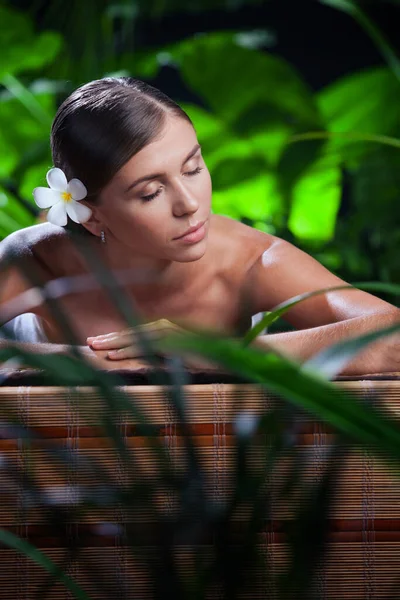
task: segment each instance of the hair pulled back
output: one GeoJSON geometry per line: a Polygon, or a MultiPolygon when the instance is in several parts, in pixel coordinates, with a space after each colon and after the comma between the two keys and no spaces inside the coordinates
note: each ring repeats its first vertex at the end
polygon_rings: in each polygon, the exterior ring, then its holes
{"type": "Polygon", "coordinates": [[[68,180],[75,177],[83,182],[88,191],[87,201],[94,203],[102,190],[125,163],[149,143],[157,138],[162,129],[168,113],[191,121],[182,108],[160,90],[140,80],[129,77],[108,77],[92,81],[78,88],[60,105],[53,122],[51,132],[51,148],[54,167],[62,168],[68,180]]]}

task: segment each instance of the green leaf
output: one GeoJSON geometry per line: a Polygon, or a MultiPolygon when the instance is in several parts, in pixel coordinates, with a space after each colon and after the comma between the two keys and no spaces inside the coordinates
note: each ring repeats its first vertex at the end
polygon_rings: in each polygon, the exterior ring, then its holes
{"type": "Polygon", "coordinates": [[[0,96],[0,131],[2,131],[3,142],[4,146],[20,153],[20,155],[27,152],[27,146],[31,145],[35,145],[39,142],[45,140],[49,145],[50,126],[52,118],[55,112],[55,95],[44,92],[32,92],[35,100],[42,110],[47,116],[47,126],[33,114],[16,98],[7,93],[3,92],[0,96]]]}
{"type": "Polygon", "coordinates": [[[248,330],[243,339],[244,346],[248,345],[265,329],[266,329],[278,319],[288,312],[291,308],[304,301],[310,298],[335,291],[348,290],[357,289],[349,284],[320,289],[300,294],[281,303],[273,310],[266,313],[264,317],[255,326],[248,330]]]}
{"type": "Polygon", "coordinates": [[[352,339],[343,341],[333,345],[322,351],[302,365],[304,369],[315,371],[329,378],[335,377],[339,373],[349,364],[354,357],[372,343],[396,332],[400,331],[400,322],[398,324],[365,334],[352,339]]]}
{"type": "Polygon", "coordinates": [[[3,76],[1,81],[3,85],[31,114],[34,117],[45,127],[50,127],[52,120],[50,117],[37,100],[34,94],[19,81],[14,75],[8,73],[3,76]]]}
{"type": "Polygon", "coordinates": [[[7,191],[0,185],[0,223],[7,231],[7,235],[22,228],[34,224],[34,218],[11,193],[7,191]]]}
{"type": "Polygon", "coordinates": [[[263,101],[267,105],[285,114],[295,127],[300,124],[314,127],[321,124],[320,117],[311,92],[304,82],[290,65],[280,58],[256,50],[240,47],[235,41],[234,34],[223,32],[214,32],[204,35],[199,35],[170,47],[168,51],[180,67],[182,76],[191,89],[206,101],[209,108],[234,129],[236,121],[257,102],[263,101]]]}
{"type": "MultiPolygon", "coordinates": [[[[16,148],[9,144],[3,128],[0,126],[0,179],[9,177],[17,165],[18,164],[19,154],[16,148]]],[[[0,105],[1,108],[1,102],[0,105]]],[[[0,119],[1,122],[1,116],[0,119]]]]}
{"type": "Polygon", "coordinates": [[[199,139],[201,143],[207,143],[208,140],[213,140],[218,139],[221,134],[226,134],[226,130],[224,122],[215,115],[196,105],[182,102],[180,105],[185,111],[191,119],[196,130],[199,139]]]}
{"type": "Polygon", "coordinates": [[[73,595],[76,600],[90,600],[90,598],[82,588],[72,579],[66,574],[50,559],[42,552],[27,541],[22,539],[10,532],[0,528],[0,541],[9,547],[13,548],[46,570],[50,574],[54,576],[59,580],[63,582],[66,587],[73,595]]]}
{"type": "Polygon", "coordinates": [[[181,336],[167,339],[158,345],[165,351],[175,351],[184,354],[188,352],[205,357],[226,368],[231,372],[250,381],[261,383],[272,392],[282,396],[295,405],[308,411],[332,425],[358,442],[370,446],[373,451],[377,448],[392,455],[398,463],[400,459],[400,429],[370,407],[359,404],[354,398],[347,396],[332,384],[323,380],[316,370],[306,369],[284,357],[250,348],[245,348],[237,341],[219,339],[215,337],[199,334],[188,336],[181,336]]]}
{"type": "Polygon", "coordinates": [[[336,221],[341,199],[341,171],[338,166],[329,161],[322,159],[309,168],[294,185],[291,191],[291,203],[288,227],[297,238],[322,241],[333,239],[336,221]]]}
{"type": "MultiPolygon", "coordinates": [[[[397,130],[400,124],[400,116],[397,107],[399,88],[399,83],[393,74],[387,68],[374,68],[355,73],[345,77],[328,86],[319,93],[316,98],[327,128],[330,132],[360,134],[390,135],[397,130]]],[[[330,137],[325,151],[330,154],[336,154],[344,161],[358,164],[359,160],[371,150],[371,145],[362,141],[347,138],[339,135],[330,137]]]]}
{"type": "Polygon", "coordinates": [[[380,67],[365,70],[346,76],[329,85],[316,95],[319,108],[331,131],[355,131],[361,133],[375,133],[380,134],[389,133],[399,121],[398,111],[393,103],[397,96],[399,88],[399,84],[392,74],[387,68],[380,67]],[[383,113],[381,107],[385,107],[383,113]]]}
{"type": "MultiPolygon", "coordinates": [[[[276,178],[274,173],[268,169],[264,156],[269,148],[261,145],[261,137],[248,139],[242,139],[233,135],[219,117],[199,107],[193,105],[183,104],[182,106],[193,121],[199,140],[202,145],[204,158],[211,172],[213,183],[213,211],[239,219],[244,217],[251,220],[263,221],[281,211],[281,201],[276,178]]],[[[268,138],[266,135],[263,141],[267,143],[268,138]]],[[[283,137],[279,145],[283,144],[283,137]]]]}
{"type": "Polygon", "coordinates": [[[49,155],[49,161],[44,162],[46,163],[35,164],[30,167],[26,169],[21,179],[21,182],[19,190],[21,195],[29,201],[30,201],[34,204],[33,196],[33,192],[34,188],[42,186],[47,187],[46,176],[47,171],[51,168],[51,158],[49,155]]]}
{"type": "Polygon", "coordinates": [[[362,283],[346,284],[317,290],[300,294],[281,303],[273,310],[266,313],[262,320],[258,322],[255,326],[248,330],[243,339],[243,345],[247,346],[265,329],[266,329],[278,319],[288,312],[291,308],[304,301],[310,298],[336,291],[345,291],[355,290],[376,291],[396,295],[400,295],[400,285],[377,282],[360,282],[362,283]]]}
{"type": "Polygon", "coordinates": [[[342,239],[352,246],[355,254],[360,255],[360,240],[363,240],[364,256],[368,258],[370,272],[356,273],[352,278],[371,278],[388,282],[396,282],[400,280],[400,265],[396,249],[400,242],[400,232],[396,216],[399,211],[400,159],[400,149],[385,147],[375,147],[373,151],[361,161],[358,167],[353,170],[351,184],[348,189],[348,201],[352,209],[346,220],[342,220],[339,232],[338,244],[345,245],[339,241],[342,239]]]}
{"type": "Polygon", "coordinates": [[[30,20],[22,13],[0,5],[0,21],[2,25],[0,33],[0,54],[2,58],[0,70],[0,82],[7,73],[14,75],[27,70],[32,70],[39,69],[54,61],[61,48],[62,36],[54,32],[45,32],[38,35],[33,30],[30,20]]]}
{"type": "Polygon", "coordinates": [[[251,220],[265,220],[272,219],[281,209],[281,200],[275,175],[271,173],[266,172],[248,181],[239,182],[234,185],[222,190],[218,190],[213,191],[213,208],[214,212],[230,216],[239,219],[245,217],[251,220]]]}

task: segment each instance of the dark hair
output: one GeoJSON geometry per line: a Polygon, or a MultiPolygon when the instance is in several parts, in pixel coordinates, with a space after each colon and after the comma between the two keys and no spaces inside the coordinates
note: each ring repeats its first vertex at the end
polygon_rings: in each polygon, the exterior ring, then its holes
{"type": "MultiPolygon", "coordinates": [[[[126,162],[160,134],[165,121],[165,117],[169,113],[185,119],[191,123],[190,119],[183,109],[164,93],[143,81],[128,77],[107,77],[102,79],[92,81],[75,90],[60,106],[53,121],[51,132],[51,147],[54,166],[62,169],[68,180],[75,177],[81,180],[89,191],[86,200],[95,202],[100,192],[126,162]]],[[[79,225],[80,230],[85,229],[79,225]]]]}

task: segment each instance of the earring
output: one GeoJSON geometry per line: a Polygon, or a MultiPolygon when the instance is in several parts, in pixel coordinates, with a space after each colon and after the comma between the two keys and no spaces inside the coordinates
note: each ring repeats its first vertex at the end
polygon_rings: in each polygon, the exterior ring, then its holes
{"type": "Polygon", "coordinates": [[[102,229],[101,234],[101,241],[104,245],[106,242],[106,240],[105,233],[102,229]]]}

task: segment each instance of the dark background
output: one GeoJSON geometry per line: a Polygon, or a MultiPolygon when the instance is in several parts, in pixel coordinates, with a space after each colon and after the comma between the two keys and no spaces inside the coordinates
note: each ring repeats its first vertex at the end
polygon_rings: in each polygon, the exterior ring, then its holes
{"type": "MultiPolygon", "coordinates": [[[[239,6],[230,7],[228,2],[218,8],[196,11],[189,0],[185,8],[171,12],[168,0],[157,16],[149,8],[149,4],[142,0],[138,4],[138,16],[135,20],[135,27],[132,33],[133,46],[150,49],[185,38],[200,31],[268,29],[275,37],[275,43],[267,50],[284,58],[299,70],[312,89],[317,90],[341,76],[366,67],[384,64],[384,60],[372,41],[357,22],[350,15],[314,0],[273,0],[257,3],[241,2],[239,6]]],[[[85,0],[61,3],[44,0],[15,0],[9,4],[34,16],[38,30],[50,27],[65,34],[70,28],[69,19],[79,13],[78,5],[85,6],[85,0]]],[[[361,6],[384,33],[394,47],[400,51],[400,3],[395,0],[377,0],[368,2],[359,2],[361,6]]],[[[180,86],[174,70],[164,66],[156,82],[168,93],[180,86]]],[[[100,0],[98,6],[108,3],[100,0]]]]}

